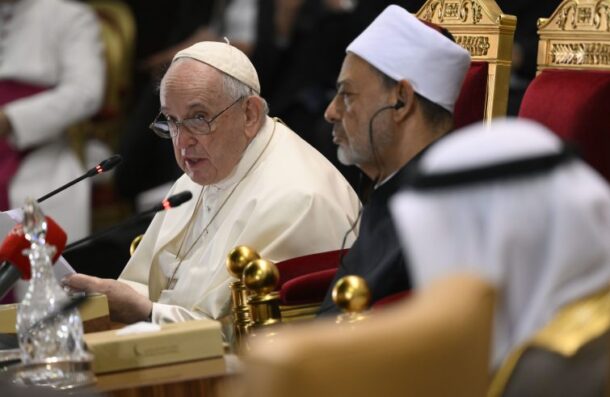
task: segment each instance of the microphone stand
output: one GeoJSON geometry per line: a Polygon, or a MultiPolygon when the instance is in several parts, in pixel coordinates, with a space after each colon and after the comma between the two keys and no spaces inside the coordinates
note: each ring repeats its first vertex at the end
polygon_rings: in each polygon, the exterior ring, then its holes
{"type": "Polygon", "coordinates": [[[98,174],[106,172],[112,169],[118,165],[122,161],[122,157],[119,155],[114,155],[109,158],[103,161],[96,166],[87,171],[86,173],[69,182],[45,195],[37,199],[37,202],[40,203],[70,187],[79,182],[87,178],[92,177],[98,174]]]}
{"type": "Polygon", "coordinates": [[[94,234],[73,242],[67,245],[64,250],[62,254],[68,254],[73,251],[86,245],[95,240],[99,239],[108,235],[118,230],[132,225],[143,219],[147,216],[151,215],[159,211],[153,208],[144,212],[140,213],[133,217],[125,221],[111,227],[99,233],[94,234]]]}
{"type": "Polygon", "coordinates": [[[145,211],[138,214],[123,222],[109,228],[99,233],[94,234],[76,241],[67,245],[63,251],[64,255],[90,242],[105,236],[117,230],[131,225],[150,215],[155,214],[155,213],[177,207],[183,203],[190,200],[193,194],[189,191],[185,191],[173,195],[164,200],[159,204],[145,211]]]}

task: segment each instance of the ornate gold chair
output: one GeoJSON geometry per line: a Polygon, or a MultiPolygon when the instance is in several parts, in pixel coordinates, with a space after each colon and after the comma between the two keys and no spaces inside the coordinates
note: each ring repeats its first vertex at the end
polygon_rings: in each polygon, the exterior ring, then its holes
{"type": "Polygon", "coordinates": [[[561,137],[575,145],[584,159],[601,173],[606,179],[610,181],[610,125],[608,117],[610,110],[610,0],[564,0],[548,19],[543,18],[538,21],[539,44],[538,51],[538,73],[527,89],[520,108],[519,116],[535,120],[545,125],[561,137]]]}
{"type": "Polygon", "coordinates": [[[457,275],[440,281],[420,291],[411,299],[376,313],[370,313],[368,318],[354,327],[337,326],[333,321],[320,321],[285,330],[271,342],[259,339],[251,342],[251,348],[245,359],[246,367],[243,389],[246,395],[259,396],[333,396],[434,396],[472,397],[483,396],[488,386],[488,372],[494,292],[491,287],[474,277],[457,275]]]}
{"type": "Polygon", "coordinates": [[[457,43],[470,52],[472,63],[464,82],[461,93],[456,103],[454,115],[455,129],[481,120],[489,120],[506,115],[514,31],[516,26],[516,17],[504,14],[493,0],[428,0],[416,14],[420,19],[446,28],[454,37],[457,43]]]}
{"type": "MultiPolygon", "coordinates": [[[[314,318],[320,305],[333,279],[342,254],[348,250],[338,250],[308,255],[289,259],[256,270],[256,279],[250,278],[250,283],[245,283],[244,271],[249,263],[260,258],[257,252],[249,247],[239,246],[228,256],[227,265],[228,270],[238,281],[233,284],[234,298],[234,316],[238,323],[237,328],[243,328],[250,319],[239,313],[255,310],[247,307],[248,297],[257,296],[261,298],[266,295],[270,294],[274,297],[273,304],[278,306],[277,318],[281,318],[283,322],[289,322],[310,319],[314,318]],[[257,278],[265,278],[269,284],[256,283],[257,278]]],[[[251,271],[255,272],[253,266],[251,271]]]]}
{"type": "Polygon", "coordinates": [[[540,396],[576,395],[585,397],[592,396],[610,395],[608,372],[610,365],[610,287],[603,291],[581,299],[564,307],[556,316],[529,341],[511,353],[494,376],[489,392],[488,397],[533,395],[540,396]]]}

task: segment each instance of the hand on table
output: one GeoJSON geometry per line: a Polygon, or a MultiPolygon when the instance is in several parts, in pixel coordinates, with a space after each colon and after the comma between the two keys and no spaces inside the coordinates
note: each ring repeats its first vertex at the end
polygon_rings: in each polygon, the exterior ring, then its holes
{"type": "Polygon", "coordinates": [[[112,279],[103,279],[82,274],[75,274],[66,277],[63,281],[64,285],[78,291],[84,291],[88,293],[101,293],[106,295],[108,300],[111,320],[127,324],[147,320],[152,310],[152,302],[146,297],[140,294],[128,285],[119,281],[112,279]]]}

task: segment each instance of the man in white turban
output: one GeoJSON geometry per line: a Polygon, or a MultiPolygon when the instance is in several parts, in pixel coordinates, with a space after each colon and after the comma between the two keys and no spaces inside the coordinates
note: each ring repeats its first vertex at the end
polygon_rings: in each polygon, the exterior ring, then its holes
{"type": "MultiPolygon", "coordinates": [[[[387,206],[387,199],[397,191],[401,178],[408,173],[414,158],[429,145],[453,128],[453,108],[470,63],[470,55],[443,32],[425,24],[400,6],[388,6],[349,46],[337,82],[337,94],[327,108],[325,117],[333,126],[333,138],[338,147],[338,157],[342,163],[359,167],[374,183],[374,189],[363,209],[359,237],[343,260],[335,277],[335,281],[346,274],[355,274],[365,278],[371,290],[373,302],[410,288],[409,277],[387,206]]],[[[336,311],[329,290],[320,310],[322,314],[336,311]]]]}
{"type": "MultiPolygon", "coordinates": [[[[530,339],[566,305],[607,288],[610,280],[610,190],[607,184],[597,173],[567,150],[559,139],[544,127],[530,121],[514,119],[494,122],[490,127],[480,124],[456,132],[439,142],[422,156],[417,169],[406,184],[407,188],[392,200],[391,205],[416,289],[425,287],[436,279],[462,272],[477,275],[497,291],[491,360],[490,367],[496,370],[509,353],[530,339]]],[[[549,392],[557,377],[552,383],[536,385],[538,391],[546,387],[548,392],[537,393],[530,390],[526,395],[587,395],[582,388],[580,392],[549,392]]],[[[606,344],[599,354],[607,360],[606,344]]],[[[566,370],[570,367],[563,364],[554,368],[566,370]]],[[[531,377],[530,387],[540,379],[531,377]]],[[[601,334],[593,332],[588,335],[592,338],[601,334]]],[[[577,382],[572,387],[585,387],[577,382]]]]}
{"type": "MultiPolygon", "coordinates": [[[[308,254],[338,249],[346,232],[356,220],[359,202],[351,187],[334,167],[319,153],[278,120],[268,117],[266,103],[261,96],[257,73],[245,54],[229,44],[214,42],[201,42],[177,53],[162,81],[160,91],[161,111],[150,127],[160,136],[172,139],[176,160],[185,173],[175,184],[169,194],[187,190],[193,193],[193,200],[156,216],[135,253],[117,281],[77,275],[67,280],[69,287],[89,291],[99,291],[108,294],[112,318],[127,323],[149,319],[156,323],[205,318],[225,320],[230,311],[230,276],[225,266],[226,255],[237,245],[249,245],[270,261],[279,261],[308,254]]],[[[348,243],[354,239],[350,233],[348,243]]]]}

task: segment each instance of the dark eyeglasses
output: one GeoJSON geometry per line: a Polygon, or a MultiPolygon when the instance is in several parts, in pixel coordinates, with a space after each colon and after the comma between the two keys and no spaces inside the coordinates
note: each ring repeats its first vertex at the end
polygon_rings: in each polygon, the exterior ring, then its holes
{"type": "Polygon", "coordinates": [[[243,95],[218,113],[209,120],[200,115],[180,121],[177,121],[166,118],[164,114],[160,112],[155,119],[148,127],[159,136],[163,138],[175,138],[178,134],[180,126],[184,126],[192,135],[206,135],[212,132],[211,124],[222,114],[244,98],[243,95]]]}

